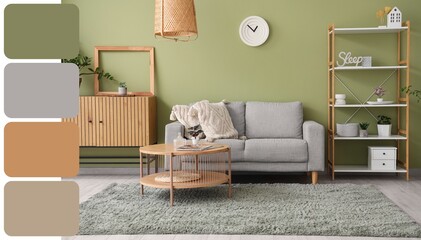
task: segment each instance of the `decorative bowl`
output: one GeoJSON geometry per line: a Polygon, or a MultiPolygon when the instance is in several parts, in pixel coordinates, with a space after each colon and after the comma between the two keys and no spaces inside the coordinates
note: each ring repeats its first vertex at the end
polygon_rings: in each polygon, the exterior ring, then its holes
{"type": "Polygon", "coordinates": [[[359,136],[359,124],[357,123],[353,123],[341,124],[337,123],[336,126],[337,127],[336,132],[338,136],[345,137],[355,137],[359,136]]]}

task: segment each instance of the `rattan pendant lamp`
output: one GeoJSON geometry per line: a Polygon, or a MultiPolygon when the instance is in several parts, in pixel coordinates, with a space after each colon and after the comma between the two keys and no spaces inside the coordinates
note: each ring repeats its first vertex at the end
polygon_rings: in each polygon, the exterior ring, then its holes
{"type": "Polygon", "coordinates": [[[160,37],[177,41],[187,41],[196,40],[198,36],[194,3],[194,0],[155,0],[155,28],[154,26],[155,37],[160,37]]]}

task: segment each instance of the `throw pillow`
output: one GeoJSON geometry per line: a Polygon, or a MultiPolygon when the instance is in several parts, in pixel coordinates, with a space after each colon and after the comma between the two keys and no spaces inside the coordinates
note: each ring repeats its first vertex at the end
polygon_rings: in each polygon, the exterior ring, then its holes
{"type": "Polygon", "coordinates": [[[213,141],[214,139],[225,138],[238,138],[238,134],[237,130],[233,126],[232,121],[228,111],[223,102],[217,103],[210,103],[207,101],[201,101],[194,104],[190,110],[190,114],[197,114],[200,124],[205,134],[208,141],[213,141]]]}

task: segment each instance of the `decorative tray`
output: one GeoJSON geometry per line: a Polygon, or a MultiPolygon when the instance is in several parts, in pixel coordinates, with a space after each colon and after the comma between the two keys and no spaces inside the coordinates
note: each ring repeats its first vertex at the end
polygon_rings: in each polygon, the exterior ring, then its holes
{"type": "Polygon", "coordinates": [[[367,101],[367,104],[372,105],[381,105],[392,104],[395,102],[391,101],[384,101],[380,102],[374,101],[367,101]]]}

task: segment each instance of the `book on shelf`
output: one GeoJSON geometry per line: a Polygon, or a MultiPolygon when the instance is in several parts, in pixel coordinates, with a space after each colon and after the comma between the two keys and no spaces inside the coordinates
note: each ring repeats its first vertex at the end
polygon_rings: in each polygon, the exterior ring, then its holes
{"type": "Polygon", "coordinates": [[[215,148],[216,144],[215,146],[211,144],[202,144],[194,145],[188,144],[186,145],[180,146],[175,150],[182,151],[201,151],[210,149],[215,148]]]}

